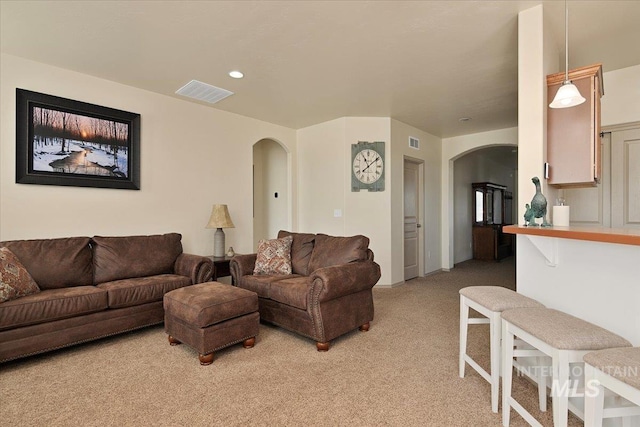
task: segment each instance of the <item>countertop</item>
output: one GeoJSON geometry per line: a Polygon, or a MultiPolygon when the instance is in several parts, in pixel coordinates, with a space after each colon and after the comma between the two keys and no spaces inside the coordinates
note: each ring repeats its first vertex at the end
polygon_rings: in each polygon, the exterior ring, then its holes
{"type": "Polygon", "coordinates": [[[503,226],[503,232],[513,234],[533,235],[540,236],[561,238],[620,244],[635,245],[640,246],[640,229],[630,229],[597,227],[587,227],[577,226],[561,227],[557,226],[547,227],[530,227],[518,225],[503,226]]]}

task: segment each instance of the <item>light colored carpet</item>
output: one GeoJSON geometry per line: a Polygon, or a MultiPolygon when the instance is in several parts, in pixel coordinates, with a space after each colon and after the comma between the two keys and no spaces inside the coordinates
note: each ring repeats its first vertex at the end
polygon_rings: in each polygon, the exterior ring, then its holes
{"type": "MultiPolygon", "coordinates": [[[[199,365],[196,353],[186,345],[171,347],[161,326],[0,365],[0,426],[276,426],[295,425],[348,426],[501,426],[500,414],[491,413],[489,384],[469,367],[465,379],[458,378],[458,289],[472,285],[499,285],[513,288],[515,279],[513,258],[499,263],[468,261],[457,265],[453,270],[410,281],[396,289],[374,289],[375,317],[369,332],[354,331],[334,341],[328,353],[317,352],[312,341],[272,326],[262,324],[255,348],[245,349],[237,345],[218,352],[212,365],[205,367],[199,365]]],[[[514,382],[516,397],[546,426],[552,425],[550,409],[545,415],[537,411],[537,390],[521,377],[514,382]]],[[[486,326],[473,326],[469,339],[472,354],[484,365],[488,364],[488,331],[486,326]]],[[[512,411],[512,426],[523,426],[525,422],[512,411]]],[[[582,425],[576,418],[571,417],[570,426],[582,425]]]]}

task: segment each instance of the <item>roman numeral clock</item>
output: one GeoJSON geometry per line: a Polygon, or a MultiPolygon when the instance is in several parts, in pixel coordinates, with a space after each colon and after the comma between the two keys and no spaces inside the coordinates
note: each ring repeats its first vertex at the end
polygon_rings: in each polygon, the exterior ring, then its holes
{"type": "Polygon", "coordinates": [[[351,175],[352,191],[368,190],[369,191],[384,191],[385,183],[385,142],[367,142],[361,141],[356,144],[352,144],[351,149],[351,158],[352,162],[351,171],[351,175]]]}

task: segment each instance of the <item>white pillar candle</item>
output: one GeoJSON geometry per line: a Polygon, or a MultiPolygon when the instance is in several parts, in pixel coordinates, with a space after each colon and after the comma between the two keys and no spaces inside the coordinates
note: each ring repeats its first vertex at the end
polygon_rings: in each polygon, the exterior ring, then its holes
{"type": "Polygon", "coordinates": [[[553,206],[553,213],[552,224],[555,226],[570,226],[570,207],[565,205],[561,206],[553,206]]]}

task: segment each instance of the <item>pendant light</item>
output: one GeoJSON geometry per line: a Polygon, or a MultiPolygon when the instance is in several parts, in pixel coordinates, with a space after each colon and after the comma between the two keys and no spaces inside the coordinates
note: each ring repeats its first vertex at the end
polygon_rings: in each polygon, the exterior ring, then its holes
{"type": "Polygon", "coordinates": [[[558,90],[553,100],[549,105],[550,108],[566,108],[580,105],[587,100],[583,97],[582,97],[578,89],[568,78],[568,13],[567,0],[565,0],[565,77],[564,81],[558,90]]]}

